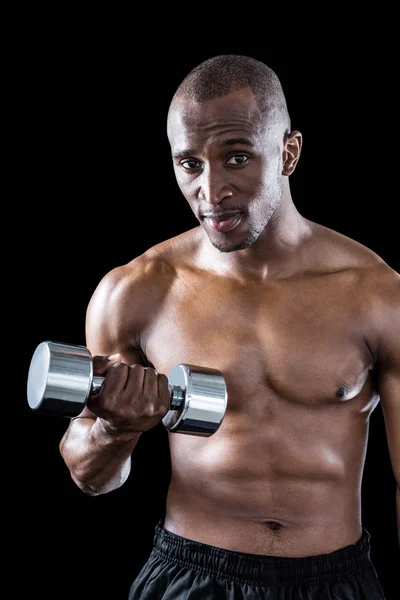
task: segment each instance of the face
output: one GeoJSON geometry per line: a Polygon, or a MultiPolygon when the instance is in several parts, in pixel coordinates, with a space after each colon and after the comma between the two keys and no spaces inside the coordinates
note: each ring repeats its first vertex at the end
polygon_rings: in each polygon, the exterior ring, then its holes
{"type": "Polygon", "coordinates": [[[281,198],[285,156],[285,133],[283,124],[275,124],[261,115],[251,90],[246,88],[216,99],[201,103],[190,100],[175,100],[169,112],[167,128],[176,178],[180,189],[213,245],[222,252],[231,252],[247,248],[256,242],[263,233],[268,223],[273,216],[281,198]]]}

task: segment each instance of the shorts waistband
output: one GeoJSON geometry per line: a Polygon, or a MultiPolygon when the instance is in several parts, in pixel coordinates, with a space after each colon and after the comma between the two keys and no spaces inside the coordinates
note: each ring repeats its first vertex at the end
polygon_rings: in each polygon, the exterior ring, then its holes
{"type": "Polygon", "coordinates": [[[357,542],[330,553],[305,557],[283,557],[244,553],[228,550],[194,541],[175,534],[165,529],[163,525],[163,518],[156,524],[153,542],[153,552],[170,562],[184,566],[232,578],[236,578],[266,585],[289,585],[293,583],[327,580],[341,576],[358,576],[371,567],[370,556],[370,533],[363,527],[361,536],[357,542]]]}

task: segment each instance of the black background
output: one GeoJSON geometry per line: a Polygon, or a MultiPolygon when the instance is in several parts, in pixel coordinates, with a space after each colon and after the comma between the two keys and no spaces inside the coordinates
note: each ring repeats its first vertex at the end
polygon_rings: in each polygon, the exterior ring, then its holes
{"type": "MultiPolygon", "coordinates": [[[[302,157],[290,182],[294,200],[302,215],[344,233],[371,248],[399,272],[400,266],[394,183],[397,168],[395,146],[392,140],[396,114],[391,48],[373,43],[375,32],[365,31],[358,39],[349,34],[344,48],[340,32],[328,38],[322,35],[311,42],[292,29],[283,27],[277,40],[253,35],[250,42],[230,28],[166,31],[161,36],[152,30],[148,21],[137,19],[131,28],[114,16],[109,24],[104,13],[100,24],[89,17],[64,18],[33,14],[25,16],[6,54],[16,63],[7,95],[10,100],[12,187],[10,210],[15,211],[13,243],[8,249],[8,261],[15,265],[6,294],[17,311],[18,375],[12,393],[18,405],[18,423],[14,419],[15,411],[7,410],[7,453],[15,466],[4,490],[12,509],[2,517],[13,533],[7,549],[12,565],[17,565],[12,597],[126,600],[129,586],[150,552],[154,526],[163,512],[170,471],[167,435],[161,426],[143,435],[136,449],[131,476],[122,488],[104,496],[86,497],[73,483],[59,454],[58,443],[67,425],[66,419],[32,413],[26,403],[26,379],[30,359],[37,343],[49,339],[84,345],[85,308],[97,283],[110,268],[126,262],[156,243],[197,224],[174,180],[165,127],[169,99],[186,73],[199,62],[218,53],[248,54],[269,64],[281,77],[294,127],[304,134],[302,157]],[[139,44],[138,33],[143,30],[146,39],[139,44]]],[[[399,564],[396,532],[395,483],[390,463],[380,404],[371,417],[370,437],[363,480],[362,521],[371,534],[373,562],[389,599],[399,564]]]]}

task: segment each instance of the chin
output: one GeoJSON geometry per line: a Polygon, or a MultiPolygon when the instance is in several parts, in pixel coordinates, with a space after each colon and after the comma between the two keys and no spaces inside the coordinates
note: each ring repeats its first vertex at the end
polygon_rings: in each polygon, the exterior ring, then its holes
{"type": "Polygon", "coordinates": [[[245,239],[240,240],[230,241],[227,239],[218,241],[214,239],[209,238],[211,243],[215,248],[221,252],[226,253],[234,252],[246,249],[250,247],[258,238],[258,236],[252,236],[245,239]]]}

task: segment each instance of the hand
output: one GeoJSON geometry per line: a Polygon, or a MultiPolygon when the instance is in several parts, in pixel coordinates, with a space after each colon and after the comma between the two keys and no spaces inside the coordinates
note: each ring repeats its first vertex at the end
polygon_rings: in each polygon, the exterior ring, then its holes
{"type": "Polygon", "coordinates": [[[104,375],[104,381],[99,391],[88,398],[87,405],[91,412],[101,419],[106,430],[109,434],[134,433],[141,433],[150,429],[160,423],[169,410],[171,402],[168,379],[166,375],[157,373],[155,369],[136,364],[128,365],[120,361],[120,354],[109,356],[93,356],[93,375],[104,375]]]}

